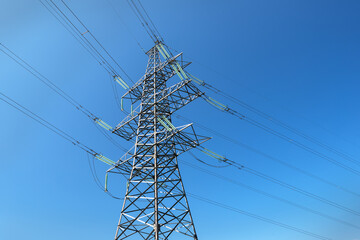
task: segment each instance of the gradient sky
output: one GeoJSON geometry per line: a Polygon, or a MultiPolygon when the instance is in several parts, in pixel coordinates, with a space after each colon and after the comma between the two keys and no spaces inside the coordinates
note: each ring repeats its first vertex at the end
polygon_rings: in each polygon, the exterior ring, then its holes
{"type": "MultiPolygon", "coordinates": [[[[232,1],[194,0],[190,1],[142,0],[144,5],[169,46],[180,51],[193,63],[189,69],[192,74],[319,140],[360,159],[359,91],[360,63],[359,1],[307,0],[248,0],[232,1]]],[[[9,240],[28,239],[74,240],[79,239],[96,240],[113,238],[123,202],[113,199],[98,189],[92,177],[85,153],[4,103],[0,101],[0,189],[0,239],[9,240]]],[[[108,75],[37,0],[2,0],[0,4],[0,41],[22,57],[74,98],[111,125],[116,125],[125,116],[117,109],[108,75]]],[[[360,240],[360,230],[318,216],[218,179],[182,164],[182,159],[241,182],[354,224],[360,223],[359,216],[342,211],[242,172],[230,168],[218,169],[205,166],[185,154],[179,158],[186,191],[336,240],[360,240]]],[[[115,160],[123,153],[110,143],[87,118],[6,56],[0,52],[0,90],[92,148],[115,160]]],[[[320,158],[246,123],[216,110],[199,99],[183,109],[179,113],[264,152],[352,190],[360,193],[359,176],[347,172],[320,158]]],[[[133,79],[139,79],[145,71],[147,57],[136,44],[134,37],[148,50],[153,44],[141,27],[125,0],[111,0],[123,21],[119,19],[106,0],[68,0],[70,6],[133,79]]],[[[193,198],[189,199],[199,238],[209,240],[227,239],[266,240],[310,240],[314,238],[272,225],[205,203],[193,198]]],[[[360,199],[307,177],[214,135],[207,147],[241,163],[360,212],[360,199]]],[[[234,106],[238,111],[302,142],[307,145],[360,171],[358,166],[298,137],[238,106],[234,106]]],[[[124,179],[112,175],[109,181],[110,189],[118,195],[122,195],[125,187],[124,179]]],[[[97,162],[97,172],[102,181],[107,167],[97,162]]],[[[205,160],[218,164],[194,150],[195,154],[205,160]]],[[[127,147],[132,145],[119,138],[118,142],[127,147]]],[[[231,102],[213,95],[219,100],[232,106],[231,102]]],[[[208,132],[198,129],[199,134],[211,136],[208,132]]],[[[175,125],[184,124],[175,120],[175,125]]]]}

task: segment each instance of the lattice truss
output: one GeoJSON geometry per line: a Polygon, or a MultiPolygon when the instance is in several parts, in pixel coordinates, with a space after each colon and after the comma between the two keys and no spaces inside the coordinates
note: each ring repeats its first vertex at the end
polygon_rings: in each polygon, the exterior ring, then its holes
{"type": "Polygon", "coordinates": [[[209,138],[196,135],[193,128],[192,124],[176,127],[172,124],[171,115],[179,109],[203,94],[193,83],[183,69],[189,64],[179,59],[181,54],[172,57],[160,42],[147,52],[149,58],[145,75],[124,94],[123,98],[130,100],[132,104],[140,103],[138,108],[132,111],[112,132],[127,140],[135,140],[135,146],[119,160],[109,171],[126,175],[128,179],[125,197],[118,226],[114,240],[123,239],[168,239],[176,235],[190,238],[197,239],[196,233],[181,177],[178,166],[177,157],[182,153],[198,146],[209,138]],[[167,88],[167,81],[175,75],[178,75],[181,81],[167,88]]]}

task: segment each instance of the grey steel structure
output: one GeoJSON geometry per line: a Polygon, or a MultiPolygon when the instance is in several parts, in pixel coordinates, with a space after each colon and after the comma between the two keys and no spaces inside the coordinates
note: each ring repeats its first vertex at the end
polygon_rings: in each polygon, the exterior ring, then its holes
{"type": "Polygon", "coordinates": [[[192,124],[176,127],[172,124],[171,115],[177,110],[204,94],[193,84],[191,79],[183,69],[190,64],[181,60],[181,54],[173,56],[160,41],[146,53],[149,58],[145,75],[126,92],[122,98],[130,100],[132,104],[140,105],[133,111],[112,131],[127,140],[135,140],[135,146],[119,160],[108,172],[124,174],[128,177],[126,192],[119,222],[116,231],[115,240],[126,239],[168,239],[179,235],[176,239],[181,236],[192,239],[198,239],[196,233],[192,217],[179,170],[177,157],[182,153],[198,146],[209,138],[196,135],[193,128],[192,124]],[[179,75],[180,81],[169,87],[167,83],[175,75],[179,75]]]}

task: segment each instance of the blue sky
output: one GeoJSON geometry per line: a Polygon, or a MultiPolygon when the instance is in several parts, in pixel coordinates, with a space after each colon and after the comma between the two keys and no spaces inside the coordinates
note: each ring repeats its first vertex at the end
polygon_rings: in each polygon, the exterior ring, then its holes
{"type": "MultiPolygon", "coordinates": [[[[285,1],[250,0],[242,1],[176,1],[155,0],[142,1],[169,46],[180,51],[193,62],[189,70],[194,75],[311,136],[360,159],[359,113],[358,108],[360,34],[358,30],[360,3],[356,1],[285,1]]],[[[29,240],[48,239],[113,239],[122,202],[111,198],[98,189],[92,178],[85,153],[4,103],[0,102],[0,147],[2,156],[0,162],[0,239],[17,240],[25,237],[29,240]]],[[[7,0],[0,2],[0,41],[22,57],[83,105],[112,125],[116,125],[125,116],[117,109],[108,75],[38,1],[7,0]]],[[[313,200],[243,172],[230,169],[213,169],[196,162],[186,153],[179,160],[186,191],[334,239],[343,240],[359,239],[360,231],[268,198],[198,171],[180,162],[185,160],[241,182],[354,224],[359,223],[359,217],[313,200]]],[[[0,90],[82,142],[112,159],[116,159],[123,154],[103,136],[87,118],[0,52],[0,90]]],[[[275,157],[357,192],[360,186],[358,177],[253,126],[216,110],[199,99],[183,109],[179,113],[275,157]]],[[[125,0],[112,1],[123,21],[119,20],[107,1],[97,0],[81,1],[66,1],[133,79],[139,79],[145,71],[147,59],[134,40],[133,35],[147,49],[152,48],[152,43],[131,11],[125,0]]],[[[190,198],[189,199],[199,239],[296,240],[309,240],[313,238],[275,226],[190,198]]],[[[207,147],[241,163],[360,212],[359,198],[323,184],[271,161],[214,135],[207,147]]],[[[236,105],[238,111],[292,137],[296,136],[236,105]]],[[[122,178],[111,177],[109,182],[111,190],[120,196],[126,185],[122,178]]],[[[356,169],[360,168],[317,146],[297,137],[303,143],[356,169]]],[[[97,170],[101,181],[107,166],[97,163],[97,170]]],[[[127,147],[132,145],[119,138],[118,142],[127,147]]],[[[193,150],[197,156],[209,161],[213,161],[193,150]]],[[[199,134],[212,136],[201,129],[196,129],[199,134]]],[[[233,103],[214,95],[219,100],[230,105],[233,103]]],[[[175,126],[184,123],[175,120],[175,126]]]]}

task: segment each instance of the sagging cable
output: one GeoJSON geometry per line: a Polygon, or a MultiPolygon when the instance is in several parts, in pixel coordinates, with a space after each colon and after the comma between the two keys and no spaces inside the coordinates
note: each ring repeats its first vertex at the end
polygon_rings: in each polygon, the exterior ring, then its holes
{"type": "Polygon", "coordinates": [[[108,172],[106,172],[105,177],[105,186],[104,191],[107,192],[108,190],[107,191],[108,177],[108,172]]]}
{"type": "Polygon", "coordinates": [[[123,98],[121,98],[121,111],[124,111],[123,104],[123,98]]]}

